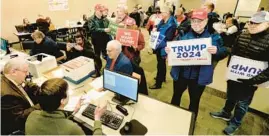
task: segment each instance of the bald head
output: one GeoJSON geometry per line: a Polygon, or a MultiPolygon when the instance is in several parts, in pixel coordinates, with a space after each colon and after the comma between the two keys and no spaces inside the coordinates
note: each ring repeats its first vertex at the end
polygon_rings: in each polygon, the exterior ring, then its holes
{"type": "Polygon", "coordinates": [[[122,50],[122,46],[120,42],[116,40],[111,40],[113,41],[108,42],[107,47],[107,53],[110,59],[116,59],[119,54],[120,54],[122,50]]]}

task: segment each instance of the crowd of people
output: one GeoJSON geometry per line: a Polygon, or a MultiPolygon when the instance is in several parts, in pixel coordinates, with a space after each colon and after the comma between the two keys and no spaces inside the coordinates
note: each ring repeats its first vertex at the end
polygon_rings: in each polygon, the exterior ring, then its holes
{"type": "MultiPolygon", "coordinates": [[[[75,36],[75,43],[67,42],[64,48],[67,60],[73,59],[79,56],[84,56],[94,59],[96,72],[94,76],[99,77],[102,73],[102,58],[106,61],[105,68],[110,70],[127,74],[131,76],[137,67],[144,69],[140,65],[142,59],[139,52],[145,48],[145,43],[144,34],[140,31],[144,24],[150,35],[153,32],[158,32],[165,37],[153,52],[156,56],[157,61],[155,83],[148,88],[153,89],[160,89],[166,80],[166,68],[167,55],[172,51],[167,46],[167,42],[174,41],[204,38],[211,38],[213,44],[206,49],[212,56],[211,65],[172,66],[170,74],[173,80],[173,95],[170,103],[176,106],[180,106],[182,94],[187,88],[190,96],[190,103],[188,109],[195,113],[195,122],[198,115],[200,99],[207,85],[213,82],[214,68],[217,62],[229,56],[235,55],[259,61],[269,62],[269,13],[265,11],[259,11],[253,15],[246,25],[246,31],[243,32],[239,25],[238,20],[230,13],[225,14],[222,20],[214,10],[215,8],[214,3],[206,2],[200,8],[191,10],[188,13],[183,6],[176,8],[168,2],[161,7],[155,7],[151,6],[147,12],[144,12],[141,5],[135,6],[133,12],[129,14],[126,6],[119,6],[114,17],[108,17],[108,8],[100,4],[95,5],[94,10],[94,14],[88,18],[84,14],[83,19],[84,25],[89,33],[90,41],[81,32],[77,32],[75,36]],[[137,30],[139,33],[137,46],[131,45],[122,45],[116,38],[110,34],[111,30],[109,27],[110,22],[116,23],[117,25],[126,29],[137,30]]],[[[62,111],[68,100],[68,84],[62,79],[50,79],[44,83],[39,87],[33,83],[24,82],[29,72],[25,61],[21,60],[13,59],[5,65],[2,77],[1,106],[3,124],[2,129],[2,134],[9,134],[17,130],[23,130],[27,134],[57,134],[73,134],[77,135],[86,134],[79,126],[68,119],[71,116],[62,111]]],[[[222,111],[209,113],[214,118],[219,118],[229,122],[223,132],[228,135],[232,134],[239,128],[257,89],[256,85],[269,81],[269,67],[256,76],[249,79],[238,79],[238,82],[227,80],[227,99],[222,111]]],[[[37,24],[41,24],[39,30],[31,34],[35,44],[29,55],[34,55],[40,53],[46,53],[54,56],[58,58],[64,55],[61,50],[56,41],[50,38],[49,31],[55,29],[50,19],[40,15],[36,22],[37,24]]],[[[94,134],[102,134],[100,118],[104,112],[106,107],[96,109],[94,134]]],[[[25,27],[30,23],[26,17],[22,22],[25,27]]]]}

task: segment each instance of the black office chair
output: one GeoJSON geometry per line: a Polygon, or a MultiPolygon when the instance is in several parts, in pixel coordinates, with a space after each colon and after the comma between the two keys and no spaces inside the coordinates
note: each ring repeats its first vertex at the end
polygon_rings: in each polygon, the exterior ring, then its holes
{"type": "Polygon", "coordinates": [[[67,39],[69,35],[68,34],[68,28],[61,28],[57,30],[57,34],[56,38],[59,38],[63,40],[61,41],[66,41],[66,37],[67,39]]]}
{"type": "Polygon", "coordinates": [[[78,31],[78,29],[74,27],[75,28],[69,28],[68,30],[69,38],[73,40],[74,40],[74,36],[78,31]]]}
{"type": "Polygon", "coordinates": [[[35,31],[36,29],[37,31],[37,27],[38,28],[36,23],[33,23],[29,26],[31,26],[30,29],[30,31],[31,33],[35,31]]]}
{"type": "Polygon", "coordinates": [[[18,33],[24,32],[24,26],[22,25],[16,25],[15,27],[18,33]]]}
{"type": "Polygon", "coordinates": [[[57,44],[60,50],[66,51],[66,42],[57,42],[57,44]]]}

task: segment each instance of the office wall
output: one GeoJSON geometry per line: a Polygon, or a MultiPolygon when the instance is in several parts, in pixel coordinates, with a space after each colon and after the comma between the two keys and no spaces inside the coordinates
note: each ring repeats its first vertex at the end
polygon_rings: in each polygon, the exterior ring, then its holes
{"type": "MultiPolygon", "coordinates": [[[[35,22],[36,19],[38,14],[42,14],[42,15],[51,17],[53,23],[57,26],[64,26],[66,20],[72,20],[77,21],[82,18],[82,14],[87,14],[89,16],[93,14],[94,6],[95,4],[100,3],[105,5],[108,6],[111,13],[116,10],[117,5],[119,0],[69,0],[69,10],[67,11],[49,11],[48,8],[48,0],[2,0],[1,3],[1,36],[7,39],[11,42],[13,42],[18,41],[17,37],[12,33],[16,32],[16,30],[14,26],[17,25],[22,24],[22,20],[24,17],[28,18],[30,22],[35,22]]],[[[128,7],[132,7],[136,4],[136,0],[128,0],[127,3],[128,7]]],[[[131,8],[128,10],[132,10],[131,8]]]]}
{"type": "Polygon", "coordinates": [[[261,0],[261,2],[259,8],[262,7],[266,8],[264,9],[268,11],[269,11],[269,0],[261,0]]]}
{"type": "MultiPolygon", "coordinates": [[[[225,13],[229,12],[233,13],[236,5],[236,1],[238,0],[216,0],[215,10],[218,14],[223,15],[225,13]]],[[[202,3],[202,0],[180,0],[180,3],[183,4],[184,7],[188,10],[198,8],[200,8],[202,3]]]]}

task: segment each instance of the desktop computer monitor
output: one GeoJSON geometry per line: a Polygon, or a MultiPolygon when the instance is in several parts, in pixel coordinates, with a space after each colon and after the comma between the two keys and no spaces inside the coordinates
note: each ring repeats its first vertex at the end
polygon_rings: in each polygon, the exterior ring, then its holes
{"type": "Polygon", "coordinates": [[[133,100],[133,101],[137,102],[138,98],[138,86],[139,82],[138,79],[135,78],[124,74],[122,74],[112,71],[105,69],[104,68],[103,81],[103,85],[104,89],[106,89],[116,93],[114,98],[111,100],[122,105],[126,104],[129,100],[133,100]]]}

